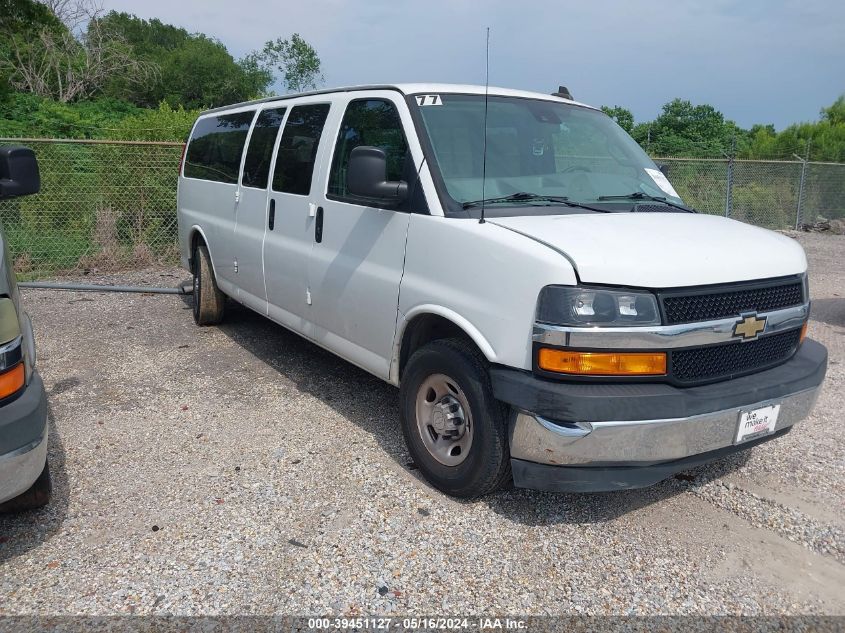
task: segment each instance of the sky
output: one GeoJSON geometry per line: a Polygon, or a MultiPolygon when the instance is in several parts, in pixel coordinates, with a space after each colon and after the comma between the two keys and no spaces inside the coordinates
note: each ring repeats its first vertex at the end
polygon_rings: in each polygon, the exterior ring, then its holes
{"type": "Polygon", "coordinates": [[[221,40],[237,59],[267,41],[297,32],[317,50],[322,62],[326,87],[395,82],[426,82],[485,83],[485,27],[490,27],[490,85],[549,93],[565,84],[577,100],[594,105],[621,105],[631,110],[637,122],[655,119],[663,104],[677,97],[711,105],[745,128],[755,123],[774,124],[779,130],[793,122],[818,120],[819,110],[845,92],[845,2],[841,0],[597,0],[309,0],[302,2],[191,0],[103,0],[104,8],[132,13],[143,18],[155,17],[193,32],[201,32],[221,40]]]}

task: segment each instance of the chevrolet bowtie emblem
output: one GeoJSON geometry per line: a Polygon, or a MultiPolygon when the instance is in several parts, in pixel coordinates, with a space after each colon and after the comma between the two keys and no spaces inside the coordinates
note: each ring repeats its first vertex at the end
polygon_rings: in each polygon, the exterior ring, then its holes
{"type": "Polygon", "coordinates": [[[733,336],[740,337],[744,340],[750,340],[754,339],[765,330],[766,324],[766,317],[758,318],[756,314],[749,314],[743,316],[742,320],[736,323],[733,330],[733,336]]]}

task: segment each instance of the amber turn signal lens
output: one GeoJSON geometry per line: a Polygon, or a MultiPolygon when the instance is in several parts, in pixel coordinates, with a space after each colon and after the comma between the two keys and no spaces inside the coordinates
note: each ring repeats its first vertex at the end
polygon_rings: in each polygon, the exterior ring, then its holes
{"type": "Polygon", "coordinates": [[[805,321],[801,329],[799,341],[799,344],[804,341],[807,335],[808,325],[808,321],[805,321]]]}
{"type": "Polygon", "coordinates": [[[539,352],[538,359],[538,366],[543,370],[552,372],[579,375],[625,376],[666,375],[666,353],[614,353],[582,352],[557,349],[542,348],[539,352]]]}
{"type": "Polygon", "coordinates": [[[25,383],[25,373],[24,364],[21,362],[11,369],[1,374],[0,375],[0,400],[12,395],[21,389],[25,383]]]}

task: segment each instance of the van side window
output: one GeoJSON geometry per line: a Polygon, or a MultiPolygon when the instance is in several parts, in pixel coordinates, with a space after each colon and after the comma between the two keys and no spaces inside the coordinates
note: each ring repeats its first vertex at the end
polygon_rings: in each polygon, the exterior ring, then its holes
{"type": "Polygon", "coordinates": [[[260,113],[254,126],[247,150],[241,182],[242,186],[266,189],[269,177],[269,171],[274,143],[287,108],[266,109],[260,113]]]}
{"type": "Polygon", "coordinates": [[[343,198],[349,195],[347,185],[347,169],[351,151],[358,146],[373,146],[383,150],[386,154],[388,169],[387,178],[391,181],[398,181],[403,179],[407,150],[407,146],[398,112],[392,102],[380,99],[354,100],[348,106],[343,118],[337,140],[329,178],[328,195],[343,198]]]}
{"type": "Polygon", "coordinates": [[[299,105],[291,110],[284,128],[277,155],[272,185],[273,190],[293,194],[306,195],[310,193],[313,172],[320,139],[330,106],[329,104],[299,105]]]}
{"type": "Polygon", "coordinates": [[[198,121],[191,137],[186,153],[184,172],[185,177],[195,178],[230,184],[237,183],[242,154],[246,139],[255,111],[249,111],[203,118],[198,121]]]}

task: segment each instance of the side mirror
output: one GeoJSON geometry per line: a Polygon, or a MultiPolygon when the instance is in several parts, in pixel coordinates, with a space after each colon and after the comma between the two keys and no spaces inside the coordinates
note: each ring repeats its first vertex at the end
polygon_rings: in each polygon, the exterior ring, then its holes
{"type": "Polygon", "coordinates": [[[36,157],[31,149],[20,146],[2,146],[0,150],[0,199],[10,198],[38,193],[40,189],[40,176],[36,157]]]}
{"type": "Polygon", "coordinates": [[[667,164],[659,164],[658,167],[660,171],[661,172],[662,172],[664,176],[668,178],[669,174],[669,165],[667,164]]]}
{"type": "Polygon", "coordinates": [[[403,181],[387,181],[387,159],[384,151],[373,146],[358,146],[351,151],[347,171],[347,183],[349,192],[356,197],[375,199],[395,204],[404,200],[408,194],[408,185],[403,181]]]}

